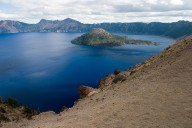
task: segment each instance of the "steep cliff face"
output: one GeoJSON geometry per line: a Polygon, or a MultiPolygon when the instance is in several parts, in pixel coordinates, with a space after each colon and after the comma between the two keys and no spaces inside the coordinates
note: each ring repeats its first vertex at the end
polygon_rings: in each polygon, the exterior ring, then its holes
{"type": "Polygon", "coordinates": [[[134,67],[121,72],[116,70],[114,74],[108,76],[100,81],[99,92],[91,96],[89,94],[95,89],[88,88],[84,86],[80,88],[81,92],[85,92],[83,96],[89,96],[81,99],[71,108],[64,111],[59,114],[55,114],[52,112],[43,113],[39,115],[32,117],[32,120],[20,120],[16,122],[7,123],[3,123],[3,128],[39,128],[37,127],[46,128],[59,128],[63,127],[68,128],[72,127],[77,128],[133,128],[137,127],[141,128],[146,127],[161,127],[165,128],[169,127],[174,128],[190,128],[192,125],[192,118],[191,114],[192,110],[192,101],[191,103],[192,95],[192,83],[191,79],[192,73],[192,36],[179,40],[173,45],[167,48],[165,51],[134,67]]]}
{"type": "Polygon", "coordinates": [[[0,21],[0,33],[15,33],[19,31],[17,30],[20,25],[20,23],[16,21],[0,21]]]}
{"type": "Polygon", "coordinates": [[[4,21],[0,21],[0,33],[11,33],[26,32],[34,32],[38,31],[37,28],[37,26],[33,24],[28,24],[17,21],[14,21],[6,20],[4,21]]]}
{"type": "Polygon", "coordinates": [[[49,20],[42,19],[37,25],[38,27],[38,31],[41,32],[80,32],[79,28],[82,24],[79,22],[75,20],[68,18],[61,21],[59,20],[53,20],[55,21],[49,20]]]}
{"type": "Polygon", "coordinates": [[[192,34],[192,22],[185,21],[181,21],[170,23],[162,23],[158,22],[146,23],[139,22],[129,23],[111,23],[91,24],[85,24],[81,23],[78,21],[68,18],[67,19],[61,20],[48,20],[42,19],[39,23],[35,24],[28,24],[16,21],[0,21],[0,33],[6,33],[27,32],[86,32],[90,31],[94,28],[102,28],[110,32],[128,33],[131,34],[147,34],[168,36],[173,38],[177,38],[188,35],[192,34]]]}

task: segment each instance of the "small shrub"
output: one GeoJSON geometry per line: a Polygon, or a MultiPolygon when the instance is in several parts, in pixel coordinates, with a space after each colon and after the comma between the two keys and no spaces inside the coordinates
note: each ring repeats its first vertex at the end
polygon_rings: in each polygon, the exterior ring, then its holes
{"type": "Polygon", "coordinates": [[[23,106],[23,113],[27,115],[25,116],[29,119],[31,119],[31,117],[40,113],[40,112],[32,109],[26,106],[23,106]]]}
{"type": "Polygon", "coordinates": [[[0,104],[4,103],[3,102],[2,97],[0,97],[0,104]]]}
{"type": "Polygon", "coordinates": [[[165,57],[165,53],[160,53],[160,58],[161,58],[165,57]]]}
{"type": "Polygon", "coordinates": [[[68,109],[66,106],[64,106],[61,108],[61,112],[68,109]]]}
{"type": "Polygon", "coordinates": [[[6,110],[2,107],[0,107],[0,112],[2,113],[6,113],[6,110]]]}
{"type": "Polygon", "coordinates": [[[18,102],[14,99],[10,97],[10,98],[7,99],[6,103],[12,107],[18,107],[19,106],[18,102]]]}
{"type": "Polygon", "coordinates": [[[24,109],[24,113],[27,114],[32,114],[33,112],[33,110],[28,107],[25,106],[24,109]]]}
{"type": "Polygon", "coordinates": [[[7,122],[11,120],[5,116],[5,115],[0,113],[0,122],[3,121],[7,122]]]}

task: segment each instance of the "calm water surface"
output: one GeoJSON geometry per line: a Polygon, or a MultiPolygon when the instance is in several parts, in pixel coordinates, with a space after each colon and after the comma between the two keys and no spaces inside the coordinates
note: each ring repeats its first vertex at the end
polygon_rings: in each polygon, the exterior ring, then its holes
{"type": "Polygon", "coordinates": [[[137,45],[127,45],[119,47],[109,48],[97,48],[86,46],[74,45],[69,42],[76,37],[81,35],[81,33],[20,33],[18,34],[8,34],[0,35],[0,94],[4,99],[8,97],[13,97],[21,103],[42,111],[53,110],[57,112],[64,106],[71,107],[78,96],[77,90],[79,85],[88,85],[94,87],[98,87],[98,80],[116,69],[124,70],[126,68],[137,64],[158,53],[173,42],[175,41],[168,38],[156,36],[136,35],[129,35],[129,38],[156,41],[161,44],[157,46],[137,45]]]}

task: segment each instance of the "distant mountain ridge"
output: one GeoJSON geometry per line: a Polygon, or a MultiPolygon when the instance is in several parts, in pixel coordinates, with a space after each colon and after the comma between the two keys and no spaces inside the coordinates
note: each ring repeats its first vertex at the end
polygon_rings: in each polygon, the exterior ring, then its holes
{"type": "Polygon", "coordinates": [[[6,20],[0,21],[0,33],[8,33],[29,32],[62,32],[86,32],[90,31],[94,28],[102,28],[110,32],[117,33],[142,34],[157,35],[167,36],[173,38],[178,38],[184,36],[191,35],[192,33],[192,22],[186,21],[181,21],[170,23],[153,22],[149,23],[136,22],[130,23],[108,23],[88,24],[84,24],[78,21],[68,18],[67,19],[61,20],[50,20],[42,19],[39,23],[35,24],[29,24],[17,21],[6,20]]]}

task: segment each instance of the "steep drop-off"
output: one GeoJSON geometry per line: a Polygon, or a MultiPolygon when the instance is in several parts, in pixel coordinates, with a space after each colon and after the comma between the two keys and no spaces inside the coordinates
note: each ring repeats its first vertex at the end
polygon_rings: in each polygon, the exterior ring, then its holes
{"type": "Polygon", "coordinates": [[[192,36],[177,41],[174,45],[169,47],[163,52],[154,57],[151,58],[145,62],[125,71],[121,72],[117,71],[113,74],[101,80],[99,85],[100,89],[94,95],[81,99],[71,108],[64,111],[59,114],[55,114],[54,112],[41,113],[40,115],[34,116],[32,120],[20,120],[16,122],[7,123],[3,124],[3,128],[79,128],[147,128],[151,127],[170,128],[191,128],[192,124],[192,82],[191,78],[192,74],[192,36]]]}

